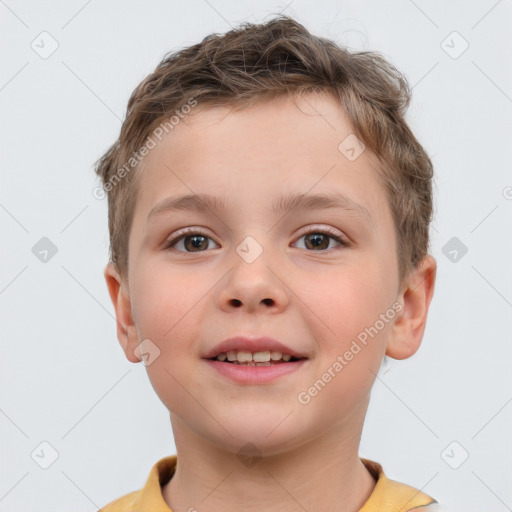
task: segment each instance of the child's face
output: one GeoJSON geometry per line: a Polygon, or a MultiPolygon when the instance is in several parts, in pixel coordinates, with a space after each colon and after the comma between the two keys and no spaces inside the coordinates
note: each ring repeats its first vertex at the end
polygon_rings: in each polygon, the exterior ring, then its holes
{"type": "MultiPolygon", "coordinates": [[[[378,182],[377,160],[367,149],[354,161],[349,138],[345,155],[337,147],[353,132],[340,108],[328,96],[307,96],[304,100],[269,102],[238,113],[225,108],[198,110],[178,125],[145,159],[129,242],[129,285],[123,284],[116,309],[119,321],[129,327],[127,338],[119,334],[129,360],[138,361],[134,351],[143,339],[150,358],[160,354],[146,367],[153,387],[171,413],[176,439],[183,432],[194,432],[206,440],[235,452],[250,441],[266,454],[281,452],[304,444],[329,432],[359,435],[371,388],[385,352],[394,357],[407,357],[416,351],[419,340],[393,352],[392,337],[401,335],[394,325],[404,300],[399,284],[394,224],[383,186],[378,182]],[[263,383],[235,381],[215,369],[205,357],[221,341],[236,336],[271,337],[308,358],[287,374],[263,383]],[[198,194],[215,196],[225,204],[226,210],[178,210],[149,213],[169,197],[198,194]],[[283,198],[297,194],[345,196],[346,207],[304,208],[283,212],[271,209],[283,198]],[[188,226],[200,238],[183,238],[170,249],[165,242],[188,226]],[[327,229],[347,243],[346,247],[327,235],[318,235],[327,229]],[[366,346],[360,333],[373,326],[373,336],[366,334],[366,346]],[[316,384],[319,391],[307,391],[316,384]],[[251,236],[248,246],[241,242],[251,236]]],[[[109,287],[112,295],[115,283],[112,278],[109,287]]]]}

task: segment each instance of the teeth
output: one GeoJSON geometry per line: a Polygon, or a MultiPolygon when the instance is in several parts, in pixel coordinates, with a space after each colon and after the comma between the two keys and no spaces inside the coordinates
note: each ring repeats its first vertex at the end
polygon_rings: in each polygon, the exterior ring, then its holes
{"type": "Polygon", "coordinates": [[[276,361],[281,359],[282,357],[282,353],[278,351],[271,351],[270,355],[272,360],[276,361]]]}
{"type": "Polygon", "coordinates": [[[254,353],[252,357],[255,362],[269,362],[271,358],[270,353],[270,351],[260,351],[262,352],[258,352],[254,353]]]}
{"type": "Polygon", "coordinates": [[[286,362],[290,361],[292,356],[289,354],[284,354],[278,351],[273,351],[267,350],[253,353],[246,351],[231,350],[226,353],[221,353],[215,358],[220,361],[227,361],[237,363],[245,363],[254,366],[270,366],[273,361],[282,361],[286,362]]]}
{"type": "Polygon", "coordinates": [[[253,360],[252,354],[251,352],[239,351],[238,350],[237,357],[237,361],[240,362],[249,362],[253,360]]]}

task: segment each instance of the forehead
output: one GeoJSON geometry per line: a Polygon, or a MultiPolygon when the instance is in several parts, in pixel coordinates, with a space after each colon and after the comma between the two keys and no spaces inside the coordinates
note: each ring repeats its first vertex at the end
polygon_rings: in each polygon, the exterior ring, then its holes
{"type": "Polygon", "coordinates": [[[171,197],[190,195],[210,195],[220,197],[225,211],[242,215],[250,207],[253,214],[259,214],[256,208],[259,204],[268,212],[277,212],[275,206],[286,192],[292,194],[317,193],[342,194],[371,213],[372,218],[382,217],[381,209],[386,208],[385,194],[379,177],[378,160],[370,151],[365,150],[353,160],[345,151],[351,144],[356,151],[360,150],[351,125],[341,106],[325,93],[298,98],[288,97],[261,103],[242,110],[234,110],[228,106],[207,107],[200,105],[174,127],[143,160],[139,180],[134,223],[145,223],[157,206],[171,197]]]}
{"type": "MultiPolygon", "coordinates": [[[[219,154],[229,148],[231,156],[242,156],[237,148],[256,149],[254,153],[244,155],[247,161],[261,156],[266,158],[279,157],[288,149],[292,149],[297,156],[307,154],[313,157],[319,157],[310,150],[316,148],[337,153],[337,145],[332,146],[332,142],[354,131],[342,107],[327,93],[311,94],[301,96],[286,96],[273,100],[261,100],[249,107],[240,107],[198,105],[165,139],[162,148],[168,143],[168,147],[173,146],[173,152],[177,159],[188,153],[188,145],[195,147],[208,146],[210,151],[219,148],[219,154]],[[318,138],[324,138],[329,135],[322,148],[318,148],[318,138]],[[298,141],[303,143],[299,146],[295,145],[298,141]]],[[[286,158],[290,158],[292,154],[286,153],[286,158]]]]}
{"type": "MultiPolygon", "coordinates": [[[[186,172],[183,177],[194,179],[200,176],[205,183],[217,180],[222,169],[235,178],[240,170],[246,170],[245,179],[252,179],[255,172],[264,180],[268,181],[280,171],[282,177],[286,179],[286,170],[291,170],[297,180],[306,171],[321,173],[323,164],[337,165],[338,175],[349,169],[354,174],[357,169],[360,179],[378,178],[379,160],[366,149],[355,161],[350,161],[342,150],[348,149],[352,142],[358,143],[349,120],[341,106],[327,94],[310,94],[299,98],[290,96],[263,102],[242,110],[234,110],[228,106],[211,107],[200,104],[174,126],[145,157],[141,164],[139,189],[142,195],[157,191],[159,187],[166,179],[172,181],[170,169],[186,172]]],[[[179,180],[179,176],[174,176],[174,181],[179,180]]]]}

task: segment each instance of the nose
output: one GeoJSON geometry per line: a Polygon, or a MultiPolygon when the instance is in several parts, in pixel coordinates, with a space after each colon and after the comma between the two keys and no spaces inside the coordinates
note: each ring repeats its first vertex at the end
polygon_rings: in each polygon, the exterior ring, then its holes
{"type": "Polygon", "coordinates": [[[218,307],[227,312],[231,312],[236,308],[250,312],[260,311],[275,313],[282,311],[286,308],[289,302],[289,290],[286,283],[286,277],[275,263],[276,259],[266,256],[264,251],[254,262],[249,263],[236,253],[233,258],[233,265],[222,284],[217,296],[218,307]]]}

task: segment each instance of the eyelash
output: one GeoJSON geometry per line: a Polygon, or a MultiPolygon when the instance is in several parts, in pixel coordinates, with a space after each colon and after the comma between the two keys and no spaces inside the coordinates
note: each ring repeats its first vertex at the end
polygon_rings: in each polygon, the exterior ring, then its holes
{"type": "MultiPolygon", "coordinates": [[[[339,246],[329,249],[324,249],[316,251],[305,249],[309,252],[316,252],[323,253],[334,250],[338,250],[349,246],[350,244],[339,236],[338,234],[329,228],[309,228],[309,230],[301,234],[298,238],[298,240],[309,234],[320,234],[325,235],[339,243],[339,246]]],[[[198,228],[190,227],[165,242],[163,249],[166,250],[171,250],[173,245],[177,244],[180,241],[190,235],[197,235],[214,240],[198,228]]],[[[180,251],[173,249],[178,252],[182,252],[190,254],[194,254],[194,251],[180,251]]],[[[197,251],[198,253],[207,251],[204,251],[197,251]]]]}

